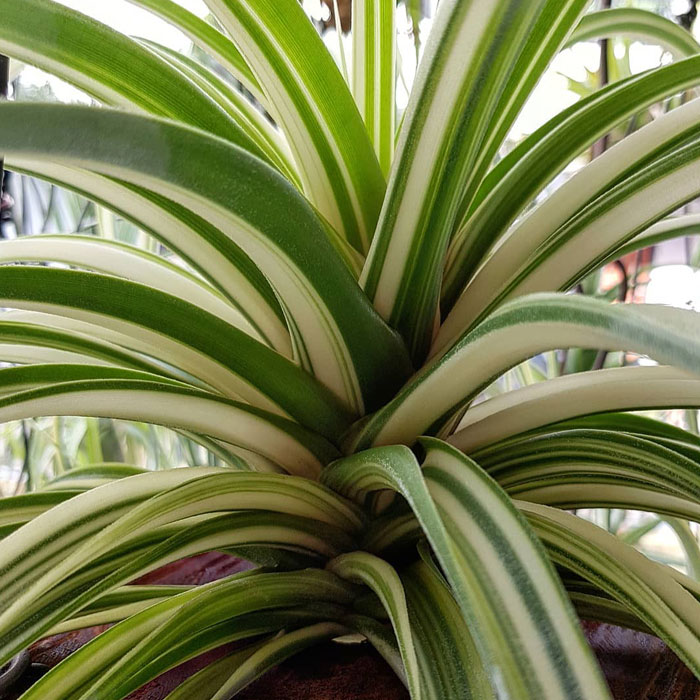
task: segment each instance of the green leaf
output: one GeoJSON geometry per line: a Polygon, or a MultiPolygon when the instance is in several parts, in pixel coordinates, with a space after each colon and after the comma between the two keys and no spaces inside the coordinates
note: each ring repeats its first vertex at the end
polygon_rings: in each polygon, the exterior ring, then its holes
{"type": "Polygon", "coordinates": [[[549,0],[539,14],[531,27],[506,84],[502,88],[500,101],[494,112],[492,122],[488,126],[488,138],[480,145],[479,166],[470,176],[462,198],[458,220],[463,218],[465,212],[470,208],[472,199],[480,187],[484,175],[498,157],[510,130],[522,108],[530,97],[559,49],[585,8],[585,4],[576,0],[549,0]]]}
{"type": "Polygon", "coordinates": [[[68,631],[83,629],[93,626],[115,623],[125,619],[144,610],[152,605],[168,600],[172,596],[189,590],[191,586],[170,585],[152,585],[148,586],[136,585],[129,585],[102,596],[91,604],[86,606],[75,616],[54,627],[49,631],[50,635],[61,634],[68,631]]]}
{"type": "Polygon", "coordinates": [[[0,526],[5,527],[11,525],[16,527],[31,520],[57,505],[79,494],[81,491],[67,487],[67,489],[50,493],[34,492],[0,499],[0,526]]]}
{"type": "MultiPolygon", "coordinates": [[[[99,364],[37,364],[0,368],[0,395],[4,396],[36,388],[67,382],[98,380],[131,380],[157,382],[166,386],[173,386],[181,388],[190,386],[185,382],[151,372],[133,370],[119,367],[103,366],[99,364]]],[[[4,312],[10,315],[15,315],[11,312],[4,312]]]]}
{"type": "Polygon", "coordinates": [[[87,466],[75,468],[53,479],[43,487],[44,491],[63,491],[67,489],[89,490],[121,478],[147,473],[147,470],[136,466],[120,463],[103,463],[101,464],[91,464],[87,466]]]}
{"type": "Polygon", "coordinates": [[[49,362],[62,363],[77,362],[92,363],[96,365],[113,365],[163,375],[177,376],[177,371],[173,371],[129,348],[71,329],[51,328],[39,322],[26,322],[19,314],[12,312],[5,312],[0,320],[0,357],[6,362],[26,363],[37,362],[49,362]]]}
{"type": "Polygon", "coordinates": [[[508,227],[533,201],[541,190],[575,157],[621,122],[654,103],[700,83],[700,57],[693,57],[634,76],[605,87],[562,111],[534,132],[495,165],[484,179],[448,250],[442,296],[443,310],[448,312],[491,247],[506,233],[508,227]]]}
{"type": "Polygon", "coordinates": [[[219,293],[194,275],[162,257],[118,241],[74,234],[68,235],[45,234],[37,236],[28,236],[0,242],[0,262],[7,263],[52,261],[79,268],[96,271],[141,283],[175,296],[179,296],[235,326],[261,342],[266,342],[265,338],[260,336],[253,325],[219,293]]]}
{"type": "Polygon", "coordinates": [[[582,620],[593,620],[634,630],[653,635],[653,631],[641,621],[624,605],[607,597],[574,591],[568,591],[572,603],[577,613],[582,620]]]}
{"type": "Polygon", "coordinates": [[[700,102],[694,100],[664,115],[627,137],[583,168],[511,229],[495,251],[481,267],[446,318],[434,343],[433,352],[444,348],[461,333],[507,299],[539,291],[565,291],[600,265],[610,254],[649,226],[697,195],[699,186],[693,177],[700,154],[696,125],[700,111],[700,102]]]}
{"type": "Polygon", "coordinates": [[[351,440],[356,450],[373,445],[397,443],[412,444],[420,434],[446,432],[452,427],[453,417],[503,372],[539,352],[564,347],[622,349],[650,355],[656,359],[694,372],[698,371],[697,353],[700,348],[700,318],[693,312],[650,305],[611,305],[579,295],[540,294],[526,297],[507,303],[471,331],[464,334],[451,349],[428,365],[409,382],[386,407],[374,414],[351,440]]]}
{"type": "Polygon", "coordinates": [[[685,554],[686,564],[688,574],[697,581],[700,577],[700,551],[697,540],[687,521],[676,518],[666,518],[665,522],[672,528],[676,535],[685,554]]]}
{"type": "Polygon", "coordinates": [[[657,517],[652,517],[639,525],[628,529],[618,535],[626,543],[634,546],[634,545],[638,544],[642,537],[657,528],[661,522],[661,519],[657,517]]]}
{"type": "MultiPolygon", "coordinates": [[[[294,612],[285,613],[284,608],[318,602],[345,603],[351,599],[350,589],[334,576],[321,570],[285,573],[246,573],[192,589],[151,607],[121,623],[80,649],[33,686],[26,698],[62,699],[66,697],[88,698],[97,691],[104,700],[121,698],[161,671],[226,642],[272,632],[294,619],[294,612]],[[254,614],[268,610],[269,614],[254,614]],[[97,687],[92,687],[98,676],[97,687]]],[[[309,605],[309,612],[300,609],[300,620],[311,617],[314,608],[309,605]]]]}
{"type": "Polygon", "coordinates": [[[268,108],[273,117],[287,135],[297,163],[307,196],[333,227],[361,252],[366,251],[373,232],[384,192],[384,181],[367,132],[347,86],[334,61],[297,0],[208,0],[207,5],[231,36],[258,79],[269,101],[268,108]]]}
{"type": "MultiPolygon", "coordinates": [[[[405,669],[394,633],[391,625],[387,625],[373,618],[362,615],[351,614],[343,616],[343,622],[365,638],[384,659],[404,685],[407,686],[407,681],[405,669]]],[[[412,624],[411,630],[413,635],[414,628],[412,624]]],[[[356,600],[355,607],[359,605],[356,600]]],[[[381,612],[385,614],[383,608],[381,612]]]]}
{"type": "Polygon", "coordinates": [[[557,484],[559,475],[565,478],[567,474],[579,471],[593,480],[607,473],[619,476],[628,483],[636,481],[650,488],[670,492],[700,503],[700,479],[696,461],[672,449],[641,437],[611,430],[567,429],[520,437],[474,452],[472,457],[506,489],[521,486],[537,486],[539,481],[557,484]]]}
{"type": "Polygon", "coordinates": [[[630,608],[656,635],[660,636],[695,674],[700,673],[700,604],[665,571],[666,567],[650,561],[636,550],[600,528],[573,515],[554,509],[522,503],[520,507],[547,549],[548,554],[553,560],[596,584],[601,589],[630,608]]]}
{"type": "Polygon", "coordinates": [[[275,414],[198,389],[153,381],[111,378],[61,382],[0,397],[0,422],[49,415],[96,416],[152,423],[203,434],[260,454],[290,472],[316,479],[323,465],[339,455],[337,449],[318,434],[275,414]]]}
{"type": "Polygon", "coordinates": [[[355,100],[361,113],[384,175],[388,174],[393,159],[395,139],[395,105],[396,49],[395,3],[378,0],[353,0],[352,13],[353,64],[352,75],[352,89],[355,100]]]}
{"type": "Polygon", "coordinates": [[[417,654],[424,697],[433,700],[442,700],[448,697],[479,700],[486,700],[495,697],[469,631],[460,613],[459,608],[446,584],[424,562],[415,562],[401,576],[408,604],[412,632],[417,654]]]}
{"type": "Polygon", "coordinates": [[[313,372],[342,399],[351,410],[361,413],[376,406],[409,372],[400,340],[385,326],[368,303],[346,266],[328,243],[322,223],[296,191],[272,169],[231,144],[169,122],[111,111],[52,105],[39,106],[7,103],[0,105],[0,117],[3,121],[0,146],[6,154],[85,165],[102,174],[116,176],[187,205],[214,225],[226,230],[268,277],[282,300],[313,372]],[[82,133],[79,142],[72,136],[77,132],[82,133]]]}
{"type": "MultiPolygon", "coordinates": [[[[467,617],[487,671],[492,663],[501,667],[494,673],[502,674],[502,683],[513,688],[522,687],[522,697],[608,697],[607,687],[578,628],[578,622],[538,539],[503,491],[473,462],[445,444],[435,440],[425,440],[424,445],[428,451],[422,468],[431,493],[459,552],[459,560],[472,571],[472,606],[467,617]],[[509,615],[511,622],[506,633],[502,624],[504,614],[509,615]]],[[[494,683],[497,693],[502,685],[494,683]]]]}
{"type": "Polygon", "coordinates": [[[234,121],[188,79],[154,54],[119,32],[58,3],[39,0],[19,0],[6,8],[0,30],[0,51],[41,68],[73,84],[104,104],[135,109],[159,116],[171,118],[206,130],[230,140],[262,158],[263,153],[234,121]]]}
{"type": "Polygon", "coordinates": [[[624,245],[611,253],[604,263],[610,262],[636,251],[653,246],[672,239],[700,234],[700,217],[696,214],[689,214],[680,216],[670,217],[657,222],[633,238],[624,245]]]}
{"type": "Polygon", "coordinates": [[[153,236],[186,261],[207,281],[228,299],[267,343],[286,356],[292,357],[291,342],[283,312],[267,280],[244,252],[228,236],[188,209],[166,198],[144,189],[128,185],[121,181],[57,164],[12,158],[12,169],[36,177],[47,179],[108,207],[153,236]]]}
{"type": "Polygon", "coordinates": [[[444,0],[440,4],[411,95],[377,232],[361,280],[366,292],[382,316],[403,334],[415,362],[422,361],[430,346],[438,307],[440,275],[448,242],[458,218],[461,201],[472,181],[489,165],[530,90],[565,35],[586,6],[582,0],[539,0],[525,4],[514,0],[505,2],[444,0]]]}
{"type": "Polygon", "coordinates": [[[141,38],[140,42],[162,57],[175,68],[183,73],[224,110],[245,132],[284,176],[299,187],[298,174],[286,139],[269,120],[259,105],[254,103],[245,95],[232,87],[212,70],[186,55],[151,41],[141,38]]]}
{"type": "Polygon", "coordinates": [[[334,622],[319,622],[319,623],[287,633],[268,642],[254,652],[240,664],[218,691],[212,696],[212,700],[227,700],[235,695],[253,681],[266,672],[291,656],[319,642],[343,635],[348,631],[347,627],[334,622]]]}
{"type": "Polygon", "coordinates": [[[157,347],[159,359],[195,376],[218,392],[241,398],[267,410],[288,415],[305,407],[312,410],[305,419],[299,413],[295,417],[325,435],[337,435],[348,418],[334,397],[297,366],[236,328],[189,302],[151,287],[106,275],[42,267],[10,266],[0,268],[2,305],[51,313],[111,330],[116,333],[116,341],[137,352],[152,354],[157,347]],[[279,391],[288,397],[277,399],[264,394],[279,391]]]}
{"type": "Polygon", "coordinates": [[[48,629],[101,594],[159,566],[180,558],[222,547],[258,543],[319,548],[331,557],[351,544],[342,531],[359,529],[362,521],[357,511],[327,490],[307,480],[278,475],[199,468],[164,471],[127,478],[84,493],[39,516],[4,539],[0,562],[0,573],[4,594],[0,617],[2,658],[10,658],[27,640],[35,640],[48,629]],[[267,515],[238,513],[188,524],[176,522],[196,516],[224,513],[237,510],[270,511],[281,516],[272,520],[267,515]],[[325,541],[318,536],[320,522],[331,539],[325,541]],[[134,547],[140,537],[145,537],[144,548],[134,547]]]}
{"type": "Polygon", "coordinates": [[[700,52],[700,46],[691,33],[672,21],[653,12],[634,8],[613,8],[585,14],[568,40],[567,46],[580,42],[597,40],[612,37],[619,37],[659,45],[668,50],[678,57],[691,56],[700,52]]]}
{"type": "MultiPolygon", "coordinates": [[[[582,416],[615,411],[670,408],[700,405],[700,378],[696,375],[669,367],[656,367],[642,366],[605,369],[568,375],[520,388],[485,401],[469,409],[462,420],[459,431],[449,438],[449,442],[462,451],[469,454],[482,447],[551,424],[582,416]]],[[[610,429],[625,429],[622,425],[612,424],[610,429]]]]}
{"type": "Polygon", "coordinates": [[[369,586],[377,596],[390,617],[404,664],[408,687],[413,700],[420,700],[422,696],[419,668],[411,628],[405,594],[401,580],[395,569],[385,561],[371,554],[364,552],[351,552],[339,556],[328,563],[326,568],[342,578],[369,586]]]}
{"type": "Polygon", "coordinates": [[[575,620],[564,593],[536,539],[503,492],[479,467],[445,443],[425,438],[422,444],[428,452],[423,467],[424,477],[411,451],[399,446],[374,449],[339,460],[324,470],[322,480],[344,495],[362,501],[368,492],[387,489],[399,491],[408,501],[448,578],[495,691],[518,697],[606,697],[607,691],[575,620]]]}
{"type": "Polygon", "coordinates": [[[194,44],[207,52],[226,69],[261,101],[265,102],[265,97],[256,79],[247,63],[234,44],[228,37],[211,25],[172,0],[126,0],[132,4],[145,8],[171,24],[184,33],[194,44]]]}
{"type": "Polygon", "coordinates": [[[661,444],[665,444],[682,453],[690,455],[695,455],[700,447],[700,437],[686,430],[660,420],[637,414],[623,413],[604,413],[602,414],[586,416],[572,419],[553,424],[552,428],[586,428],[608,430],[614,430],[642,436],[661,444]]]}
{"type": "Polygon", "coordinates": [[[474,452],[472,456],[514,498],[567,508],[588,507],[631,507],[694,519],[700,511],[700,481],[698,477],[697,460],[667,446],[639,436],[617,431],[569,428],[514,438],[474,452]]]}
{"type": "Polygon", "coordinates": [[[264,641],[247,645],[209,664],[187,679],[167,695],[165,700],[210,700],[214,694],[240,665],[246,659],[263,644],[264,641]]]}

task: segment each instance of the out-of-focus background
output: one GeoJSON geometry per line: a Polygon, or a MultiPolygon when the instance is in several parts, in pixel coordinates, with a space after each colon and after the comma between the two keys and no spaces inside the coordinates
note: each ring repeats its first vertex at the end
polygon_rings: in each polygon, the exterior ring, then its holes
{"type": "MultiPolygon", "coordinates": [[[[0,497],[43,488],[50,480],[87,465],[118,462],[155,470],[180,465],[221,464],[220,457],[188,436],[160,427],[124,421],[62,417],[47,417],[0,424],[0,497]]],[[[78,233],[99,236],[136,245],[185,265],[155,240],[117,214],[48,182],[11,172],[6,174],[0,222],[0,237],[9,238],[47,233],[78,233]]],[[[611,263],[582,282],[575,292],[621,301],[660,303],[700,310],[700,202],[692,202],[678,214],[698,214],[697,225],[689,228],[690,235],[655,245],[611,263]]],[[[505,152],[564,108],[605,83],[667,63],[672,57],[659,47],[623,39],[606,42],[579,43],[559,53],[510,133],[505,152]]],[[[700,550],[696,525],[648,514],[615,509],[578,512],[641,548],[648,555],[700,578],[700,550]]],[[[205,59],[182,33],[153,15],[122,0],[58,0],[126,34],[155,42],[201,61],[205,59]]],[[[625,364],[649,363],[649,359],[618,353],[562,350],[542,355],[510,371],[485,392],[487,396],[562,374],[625,364]]],[[[433,19],[438,0],[402,0],[398,1],[397,84],[397,109],[400,116],[407,104],[418,61],[433,19]]],[[[350,64],[350,0],[303,0],[304,8],[320,32],[343,73],[350,64]]],[[[90,97],[35,67],[10,62],[9,99],[90,103],[90,97]]],[[[636,7],[656,12],[699,34],[694,1],[683,0],[595,0],[590,10],[608,7],[636,7]]],[[[683,94],[636,116],[571,163],[563,175],[547,187],[550,192],[589,160],[624,136],[695,94],[683,94]]],[[[655,417],[698,433],[697,410],[647,412],[655,417]]],[[[214,23],[202,0],[176,0],[190,11],[214,23]]],[[[235,80],[218,66],[211,66],[235,86],[235,80]]]]}

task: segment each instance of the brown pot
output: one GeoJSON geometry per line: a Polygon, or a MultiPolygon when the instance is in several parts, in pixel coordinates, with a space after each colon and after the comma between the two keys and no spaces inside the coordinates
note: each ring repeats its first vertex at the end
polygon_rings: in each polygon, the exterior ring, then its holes
{"type": "MultiPolygon", "coordinates": [[[[287,661],[247,688],[239,697],[245,700],[408,700],[408,694],[386,663],[369,645],[343,645],[328,643],[313,648],[287,661]]],[[[615,700],[700,700],[700,684],[676,656],[658,639],[649,635],[606,624],[583,622],[584,631],[600,663],[615,700]]],[[[169,565],[140,579],[138,583],[165,584],[202,584],[248,568],[248,563],[223,554],[209,553],[169,565]]],[[[228,647],[223,647],[188,662],[156,679],[131,695],[129,700],[161,700],[174,688],[195,672],[226,652],[228,647]]],[[[105,629],[100,627],[55,636],[36,643],[30,650],[33,662],[52,666],[105,629]]]]}

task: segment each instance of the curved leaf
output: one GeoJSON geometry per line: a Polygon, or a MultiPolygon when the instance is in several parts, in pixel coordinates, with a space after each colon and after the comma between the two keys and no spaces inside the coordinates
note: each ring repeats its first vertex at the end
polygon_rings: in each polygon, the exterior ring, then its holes
{"type": "Polygon", "coordinates": [[[240,664],[218,691],[212,696],[212,700],[227,700],[231,698],[250,683],[278,664],[297,653],[319,642],[348,633],[347,627],[334,622],[319,622],[319,623],[290,632],[268,642],[254,652],[240,664]]]}
{"type": "Polygon", "coordinates": [[[3,652],[9,658],[24,641],[36,639],[46,630],[101,594],[163,564],[182,557],[222,547],[253,542],[309,545],[331,555],[350,543],[341,530],[356,529],[362,522],[357,511],[326,489],[305,480],[276,475],[196,468],[155,473],[123,479],[80,495],[39,516],[4,539],[0,565],[0,576],[4,582],[1,621],[3,652]],[[176,522],[185,518],[239,510],[269,511],[297,517],[285,525],[281,518],[279,528],[266,517],[239,520],[238,514],[207,518],[186,528],[176,522]],[[326,543],[318,535],[319,523],[326,523],[331,538],[326,543]],[[137,548],[138,536],[151,538],[151,547],[137,548]],[[89,514],[89,519],[74,520],[78,512],[89,514]],[[170,532],[159,536],[159,529],[172,524],[170,532]],[[175,474],[169,480],[160,474],[175,474]],[[304,524],[298,519],[313,519],[304,524]]]}
{"type": "Polygon", "coordinates": [[[469,409],[460,423],[459,430],[447,440],[463,452],[470,453],[482,447],[543,426],[581,416],[614,411],[700,406],[700,379],[697,375],[668,367],[646,367],[614,368],[566,375],[518,389],[485,401],[469,409]]]}
{"type": "Polygon", "coordinates": [[[266,342],[248,320],[220,294],[191,273],[159,256],[121,242],[92,236],[45,234],[36,236],[28,236],[0,242],[0,263],[51,261],[121,277],[158,289],[172,295],[181,297],[244,331],[261,342],[266,342]]]}
{"type": "Polygon", "coordinates": [[[51,491],[63,491],[69,489],[87,490],[110,483],[115,480],[149,472],[144,468],[121,463],[102,463],[79,467],[75,467],[63,474],[54,478],[43,487],[44,492],[51,491]]]}
{"type": "Polygon", "coordinates": [[[643,509],[651,503],[666,500],[669,507],[675,502],[685,501],[679,512],[696,514],[700,508],[700,473],[697,460],[645,438],[609,430],[568,429],[519,438],[475,452],[473,456],[512,497],[539,502],[545,497],[547,503],[554,503],[553,499],[589,498],[601,493],[604,485],[610,486],[610,501],[633,491],[639,499],[638,509],[643,509]],[[643,489],[655,492],[648,498],[640,494],[643,489]]]}
{"type": "Polygon", "coordinates": [[[405,337],[414,361],[420,363],[430,347],[438,306],[440,275],[448,242],[458,218],[462,199],[492,160],[527,95],[562,40],[586,5],[580,0],[539,0],[530,3],[444,0],[440,4],[410,98],[385,201],[373,244],[361,280],[367,293],[382,316],[405,337]]]}
{"type": "Polygon", "coordinates": [[[409,618],[405,594],[401,580],[395,569],[385,561],[371,554],[364,552],[350,552],[339,556],[329,562],[326,568],[340,577],[356,583],[366,584],[375,593],[386,610],[392,623],[404,664],[408,687],[413,700],[420,700],[422,696],[419,669],[409,618]]]}
{"type": "Polygon", "coordinates": [[[495,165],[484,179],[448,250],[442,295],[443,311],[449,311],[460,293],[490,249],[506,232],[509,225],[533,202],[537,195],[571,160],[622,121],[655,102],[700,83],[700,57],[693,57],[621,80],[598,91],[559,113],[534,132],[495,165]]]}
{"type": "Polygon", "coordinates": [[[292,357],[292,347],[284,315],[272,289],[266,279],[245,253],[225,234],[180,204],[142,188],[131,186],[124,182],[51,162],[12,158],[11,166],[16,171],[45,179],[72,190],[111,209],[153,236],[186,261],[207,281],[227,298],[269,344],[284,355],[292,357]]]}
{"type": "Polygon", "coordinates": [[[247,645],[211,663],[192,675],[168,694],[164,700],[210,700],[213,695],[239,666],[247,658],[265,642],[261,641],[253,644],[247,645]]]}
{"type": "Polygon", "coordinates": [[[214,58],[262,102],[266,99],[256,79],[245,60],[233,43],[220,31],[172,0],[126,0],[133,4],[147,9],[173,25],[191,39],[193,43],[207,52],[214,58]]]}
{"type": "Polygon", "coordinates": [[[700,140],[697,133],[697,121],[700,114],[700,100],[694,100],[666,114],[624,139],[578,172],[529,214],[513,226],[498,247],[478,271],[447,317],[434,344],[433,353],[449,345],[450,341],[506,299],[538,291],[567,290],[606,259],[609,254],[652,224],[694,197],[700,189],[694,175],[700,155],[700,140]]]}
{"type": "Polygon", "coordinates": [[[25,347],[58,352],[53,361],[58,363],[67,362],[67,357],[80,357],[94,365],[115,366],[140,370],[161,375],[177,376],[177,372],[173,371],[130,349],[90,334],[68,329],[50,328],[38,323],[24,321],[12,312],[4,312],[0,317],[0,356],[5,362],[30,363],[38,361],[37,356],[30,352],[22,352],[20,348],[25,347]]]}
{"type": "Polygon", "coordinates": [[[411,622],[411,629],[415,644],[421,675],[424,697],[439,700],[452,696],[460,699],[489,700],[494,695],[468,629],[461,616],[457,605],[447,585],[424,562],[415,562],[401,576],[407,600],[411,622]]]}
{"type": "Polygon", "coordinates": [[[696,373],[700,370],[697,357],[700,350],[700,316],[690,311],[650,305],[611,305],[579,295],[542,294],[529,296],[507,303],[459,340],[450,350],[427,366],[410,381],[386,407],[374,414],[351,440],[356,449],[371,445],[399,443],[412,444],[420,434],[450,430],[453,417],[498,376],[523,360],[545,350],[567,347],[622,349],[650,355],[656,359],[696,373]]]}
{"type": "Polygon", "coordinates": [[[670,20],[653,12],[634,8],[613,8],[585,14],[567,42],[567,46],[584,41],[593,41],[610,37],[620,37],[659,45],[680,57],[689,56],[700,53],[700,45],[687,30],[670,20]]]}
{"type": "Polygon", "coordinates": [[[603,264],[610,262],[636,251],[653,246],[671,239],[688,236],[694,236],[700,234],[700,216],[696,214],[689,214],[680,216],[670,217],[657,222],[633,238],[627,243],[610,254],[603,264]]]}
{"type": "Polygon", "coordinates": [[[95,379],[59,383],[11,394],[0,398],[0,422],[44,415],[97,416],[147,422],[204,434],[253,451],[293,472],[315,478],[324,464],[337,456],[337,450],[323,438],[293,422],[262,410],[203,391],[175,384],[129,379],[95,379]]]}
{"type": "MultiPolygon", "coordinates": [[[[285,613],[284,607],[327,601],[334,603],[349,601],[349,590],[339,579],[326,572],[309,570],[289,573],[261,573],[235,576],[191,589],[128,619],[98,637],[69,657],[32,687],[26,698],[62,699],[66,697],[88,698],[97,691],[92,685],[99,673],[99,692],[104,700],[124,697],[123,687],[139,688],[141,676],[148,678],[149,672],[157,674],[157,662],[164,670],[198,654],[228,641],[250,637],[279,629],[294,620],[294,611],[285,613]],[[137,652],[142,653],[143,642],[152,653],[154,664],[139,665],[137,652]],[[254,615],[267,610],[269,615],[254,615]],[[156,657],[157,649],[163,658],[156,657]]],[[[307,621],[310,616],[301,610],[298,619],[307,621]]]]}
{"type": "Polygon", "coordinates": [[[374,229],[385,187],[380,167],[352,96],[334,61],[297,0],[206,0],[207,5],[231,36],[258,79],[269,101],[267,108],[288,137],[307,194],[314,205],[338,232],[359,251],[366,251],[374,229]]]}
{"type": "Polygon", "coordinates": [[[304,419],[299,413],[295,417],[327,435],[337,434],[347,420],[334,397],[297,366],[239,330],[189,302],[147,286],[105,275],[43,267],[7,266],[0,268],[0,302],[2,306],[41,311],[104,327],[126,337],[124,344],[143,353],[158,354],[160,359],[194,375],[219,391],[242,398],[268,410],[284,413],[311,410],[304,419]],[[280,394],[279,400],[265,396],[269,391],[280,394]]]}
{"type": "Polygon", "coordinates": [[[565,512],[522,502],[519,506],[544,544],[550,557],[556,562],[590,580],[607,593],[626,605],[648,626],[665,641],[696,675],[700,674],[700,604],[658,564],[650,561],[629,545],[594,525],[565,512]]]}
{"type": "Polygon", "coordinates": [[[3,21],[0,27],[0,51],[15,58],[37,66],[73,84],[107,105],[135,108],[156,115],[182,121],[228,139],[262,158],[264,154],[234,121],[188,79],[154,54],[119,32],[59,3],[39,0],[19,0],[4,8],[3,21]],[[139,74],[138,82],[132,78],[139,74]]]}
{"type": "Polygon", "coordinates": [[[0,135],[0,148],[9,155],[57,160],[65,165],[89,165],[93,171],[118,177],[178,201],[225,231],[246,251],[275,287],[298,334],[313,372],[343,400],[350,409],[360,413],[381,401],[409,371],[400,340],[387,328],[372,309],[347,268],[327,241],[321,222],[296,191],[276,172],[235,146],[169,122],[106,110],[95,110],[77,107],[7,103],[0,105],[3,129],[0,135]]]}
{"type": "Polygon", "coordinates": [[[291,152],[285,138],[269,120],[267,116],[259,106],[251,101],[247,96],[233,88],[212,70],[186,55],[151,41],[141,38],[140,42],[162,57],[178,70],[187,76],[235,121],[266,155],[270,162],[276,166],[284,176],[299,187],[298,176],[291,152]]]}
{"type": "Polygon", "coordinates": [[[501,489],[479,467],[445,443],[425,438],[422,444],[427,452],[422,474],[414,455],[405,447],[398,446],[374,449],[339,460],[325,469],[321,479],[340,493],[363,502],[368,492],[389,489],[397,491],[406,497],[449,580],[495,691],[518,697],[606,697],[607,691],[575,620],[565,596],[538,543],[501,489]],[[558,648],[566,645],[566,653],[558,648]]]}

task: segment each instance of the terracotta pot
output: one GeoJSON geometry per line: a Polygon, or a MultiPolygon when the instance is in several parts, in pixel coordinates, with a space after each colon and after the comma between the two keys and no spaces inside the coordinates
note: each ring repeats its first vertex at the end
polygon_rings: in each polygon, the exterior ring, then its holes
{"type": "MultiPolygon", "coordinates": [[[[330,643],[315,647],[287,661],[247,688],[239,697],[244,700],[408,700],[408,694],[386,663],[367,644],[347,646],[330,643]]],[[[695,700],[700,698],[700,684],[674,654],[658,639],[649,635],[605,624],[583,622],[584,631],[599,660],[615,700],[695,700]]],[[[222,554],[210,553],[171,564],[140,579],[138,583],[202,584],[248,568],[247,562],[222,554]]],[[[222,647],[190,661],[156,679],[131,695],[129,700],[161,700],[173,689],[196,671],[225,653],[229,647],[222,647]]],[[[36,643],[30,650],[32,662],[52,666],[105,629],[100,627],[55,636],[36,643]]],[[[27,676],[27,681],[35,679],[41,671],[37,669],[27,676]]],[[[20,691],[18,687],[18,692],[8,698],[14,700],[20,691]]]]}

